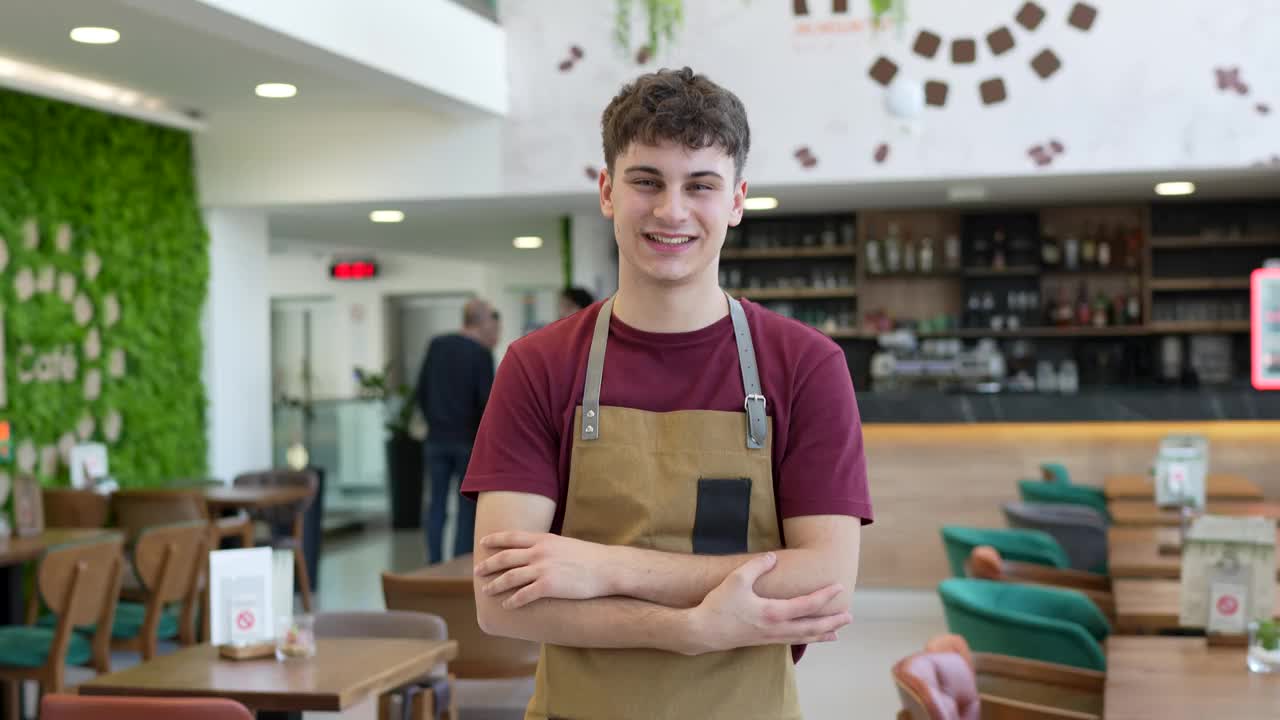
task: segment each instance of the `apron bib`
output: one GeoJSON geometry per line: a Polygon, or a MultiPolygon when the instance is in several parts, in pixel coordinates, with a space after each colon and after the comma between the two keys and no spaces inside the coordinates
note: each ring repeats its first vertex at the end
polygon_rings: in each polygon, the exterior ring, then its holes
{"type": "MultiPolygon", "coordinates": [[[[583,405],[575,410],[574,439],[562,535],[592,542],[637,547],[667,552],[711,554],[758,553],[781,548],[771,468],[771,439],[750,332],[740,303],[728,297],[743,378],[746,413],[719,411],[682,411],[658,413],[598,404],[613,299],[601,306],[590,351],[583,405]]],[[[543,644],[527,720],[792,720],[800,718],[791,649],[784,645],[759,646],[691,657],[651,649],[595,650],[543,644]]]]}

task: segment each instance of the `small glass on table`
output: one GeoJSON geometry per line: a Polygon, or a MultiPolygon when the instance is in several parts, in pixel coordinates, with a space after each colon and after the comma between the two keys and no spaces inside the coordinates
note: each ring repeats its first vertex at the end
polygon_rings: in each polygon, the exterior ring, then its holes
{"type": "Polygon", "coordinates": [[[1257,673],[1267,673],[1280,672],[1280,629],[1275,620],[1251,621],[1248,627],[1248,640],[1247,665],[1250,671],[1257,673]]]}
{"type": "Polygon", "coordinates": [[[316,646],[314,630],[314,616],[307,614],[302,615],[284,616],[280,617],[277,624],[276,643],[276,658],[281,661],[313,657],[316,652],[316,646]]]}

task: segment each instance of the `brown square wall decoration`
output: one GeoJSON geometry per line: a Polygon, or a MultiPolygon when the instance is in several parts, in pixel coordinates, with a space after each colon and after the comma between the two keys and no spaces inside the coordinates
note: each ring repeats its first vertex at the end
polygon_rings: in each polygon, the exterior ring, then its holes
{"type": "Polygon", "coordinates": [[[874,63],[869,72],[870,76],[879,83],[887,87],[896,75],[898,70],[898,66],[887,58],[882,56],[874,63]]]}
{"type": "Polygon", "coordinates": [[[1082,31],[1086,31],[1090,30],[1097,16],[1097,9],[1087,3],[1077,2],[1072,9],[1067,22],[1072,26],[1082,31]]]}
{"type": "Polygon", "coordinates": [[[1033,2],[1027,2],[1022,7],[1016,16],[1016,21],[1028,30],[1034,31],[1044,19],[1045,15],[1044,11],[1040,6],[1033,2]]]}
{"type": "Polygon", "coordinates": [[[1037,74],[1043,79],[1047,79],[1057,71],[1061,66],[1061,62],[1054,52],[1050,49],[1046,49],[1034,57],[1030,64],[1037,74]]]}
{"type": "Polygon", "coordinates": [[[956,64],[966,64],[973,63],[976,58],[976,42],[971,38],[960,38],[952,41],[951,50],[952,62],[956,64]]]}
{"type": "Polygon", "coordinates": [[[1007,98],[1005,86],[1002,79],[998,77],[986,81],[980,84],[980,93],[982,101],[986,105],[996,104],[1002,102],[1007,98]]]}
{"type": "Polygon", "coordinates": [[[948,95],[948,85],[944,82],[934,80],[926,81],[925,88],[925,96],[926,104],[938,107],[944,106],[948,95]]]}
{"type": "Polygon", "coordinates": [[[920,30],[913,47],[913,51],[920,56],[928,58],[933,58],[936,54],[941,44],[941,37],[926,30],[920,30]]]}
{"type": "Polygon", "coordinates": [[[1013,36],[1007,27],[1002,26],[987,35],[986,39],[989,47],[994,55],[1000,55],[1014,47],[1015,41],[1013,36]]]}

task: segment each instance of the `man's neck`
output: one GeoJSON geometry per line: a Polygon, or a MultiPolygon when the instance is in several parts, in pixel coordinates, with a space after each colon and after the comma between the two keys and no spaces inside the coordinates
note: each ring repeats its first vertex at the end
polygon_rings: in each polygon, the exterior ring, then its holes
{"type": "Polygon", "coordinates": [[[620,277],[619,289],[614,300],[613,314],[628,325],[642,331],[657,333],[669,333],[692,332],[710,325],[728,315],[728,305],[723,291],[714,281],[673,287],[659,286],[638,282],[628,282],[626,278],[620,277]]]}
{"type": "Polygon", "coordinates": [[[478,330],[465,327],[461,329],[460,334],[482,345],[486,345],[482,339],[478,330]]]}

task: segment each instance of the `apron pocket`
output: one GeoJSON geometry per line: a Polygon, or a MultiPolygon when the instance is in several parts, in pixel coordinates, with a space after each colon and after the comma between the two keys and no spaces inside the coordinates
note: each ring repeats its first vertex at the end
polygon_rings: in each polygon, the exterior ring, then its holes
{"type": "Polygon", "coordinates": [[[694,553],[711,555],[742,554],[748,552],[748,536],[752,482],[750,478],[703,478],[698,480],[698,490],[692,544],[694,553]]]}

